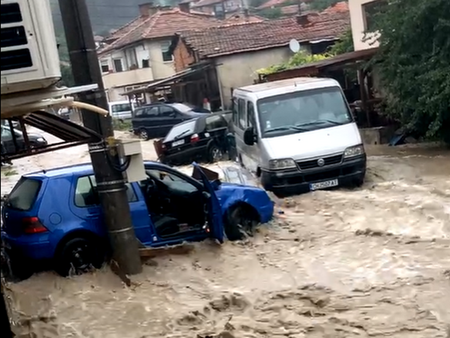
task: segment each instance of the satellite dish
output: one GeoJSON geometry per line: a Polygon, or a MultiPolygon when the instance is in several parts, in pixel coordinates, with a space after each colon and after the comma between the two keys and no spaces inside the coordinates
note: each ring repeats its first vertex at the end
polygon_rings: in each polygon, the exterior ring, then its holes
{"type": "Polygon", "coordinates": [[[292,52],[295,53],[299,52],[300,50],[300,43],[295,39],[291,39],[289,43],[289,47],[292,52]]]}

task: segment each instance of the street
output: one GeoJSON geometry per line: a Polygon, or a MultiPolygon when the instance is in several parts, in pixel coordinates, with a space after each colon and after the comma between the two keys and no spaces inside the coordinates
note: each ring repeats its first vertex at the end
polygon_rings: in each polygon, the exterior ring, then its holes
{"type": "MultiPolygon", "coordinates": [[[[433,146],[411,145],[398,147],[367,147],[369,157],[367,181],[362,188],[354,190],[343,189],[316,192],[277,201],[275,221],[259,228],[255,237],[243,242],[226,242],[221,246],[210,242],[196,243],[194,251],[188,255],[160,257],[146,262],[143,274],[132,277],[133,285],[129,289],[107,268],[90,274],[64,279],[51,272],[40,273],[23,282],[8,285],[7,294],[14,310],[13,321],[23,323],[13,329],[25,335],[31,330],[38,337],[100,337],[105,338],[184,337],[261,338],[265,337],[318,338],[384,337],[397,338],[449,338],[450,310],[450,152],[433,146]]],[[[90,161],[86,145],[14,161],[14,166],[2,168],[2,192],[7,193],[23,172],[90,161]]],[[[142,143],[145,160],[155,158],[152,140],[142,143]]],[[[132,137],[121,131],[117,137],[132,137]]]]}

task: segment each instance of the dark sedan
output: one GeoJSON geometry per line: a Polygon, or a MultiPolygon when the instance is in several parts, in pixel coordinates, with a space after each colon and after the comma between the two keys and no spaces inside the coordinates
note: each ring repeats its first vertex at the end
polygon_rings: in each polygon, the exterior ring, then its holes
{"type": "MultiPolygon", "coordinates": [[[[24,151],[26,148],[24,136],[22,132],[16,129],[11,130],[9,126],[1,125],[1,155],[9,155],[24,151]],[[14,142],[13,134],[14,132],[17,148],[14,142]]],[[[29,142],[32,148],[38,148],[43,147],[47,145],[47,141],[42,135],[34,133],[27,133],[29,142]]]]}
{"type": "Polygon", "coordinates": [[[224,117],[220,114],[211,114],[195,118],[191,120],[178,124],[171,129],[165,138],[154,142],[155,149],[161,162],[168,164],[184,164],[189,163],[195,160],[206,160],[210,162],[220,161],[229,150],[228,131],[228,124],[224,117]]]}
{"type": "Polygon", "coordinates": [[[132,125],[134,133],[138,135],[143,139],[147,140],[151,138],[164,137],[173,126],[180,123],[205,114],[210,114],[210,111],[201,108],[197,108],[188,104],[182,103],[168,103],[159,102],[139,107],[134,110],[132,120],[132,125]]]}

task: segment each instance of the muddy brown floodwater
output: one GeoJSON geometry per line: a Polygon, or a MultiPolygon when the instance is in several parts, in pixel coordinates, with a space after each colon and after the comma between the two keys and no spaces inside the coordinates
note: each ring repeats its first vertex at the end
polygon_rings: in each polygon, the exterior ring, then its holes
{"type": "MultiPolygon", "coordinates": [[[[8,285],[8,299],[13,310],[14,330],[23,337],[118,338],[170,337],[259,338],[267,337],[312,338],[390,337],[395,338],[449,338],[450,310],[450,152],[429,146],[400,147],[392,148],[378,146],[369,149],[368,180],[362,188],[355,190],[320,191],[277,201],[277,210],[283,210],[272,223],[261,227],[255,237],[243,242],[227,242],[221,246],[208,242],[195,244],[195,249],[190,255],[161,257],[145,263],[143,274],[133,277],[132,288],[125,288],[116,276],[106,268],[95,273],[64,279],[51,272],[40,273],[25,281],[8,285]]],[[[2,191],[7,190],[23,171],[88,160],[86,147],[75,148],[16,161],[14,167],[2,169],[2,191]]],[[[154,157],[152,142],[143,142],[144,153],[149,160],[154,157]]]]}

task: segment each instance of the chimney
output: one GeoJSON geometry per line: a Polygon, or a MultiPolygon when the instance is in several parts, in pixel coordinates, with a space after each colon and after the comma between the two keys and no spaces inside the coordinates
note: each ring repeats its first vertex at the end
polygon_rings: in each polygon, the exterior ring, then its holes
{"type": "Polygon", "coordinates": [[[302,26],[304,26],[308,24],[309,23],[308,14],[299,14],[301,15],[297,15],[296,18],[297,24],[298,24],[302,26]]]}
{"type": "Polygon", "coordinates": [[[157,12],[158,11],[158,7],[156,6],[151,2],[147,3],[141,4],[139,6],[139,11],[141,16],[143,17],[147,17],[151,16],[157,12]]]}
{"type": "Polygon", "coordinates": [[[183,1],[181,2],[180,2],[178,6],[181,12],[190,13],[190,2],[188,1],[183,1]]]}

